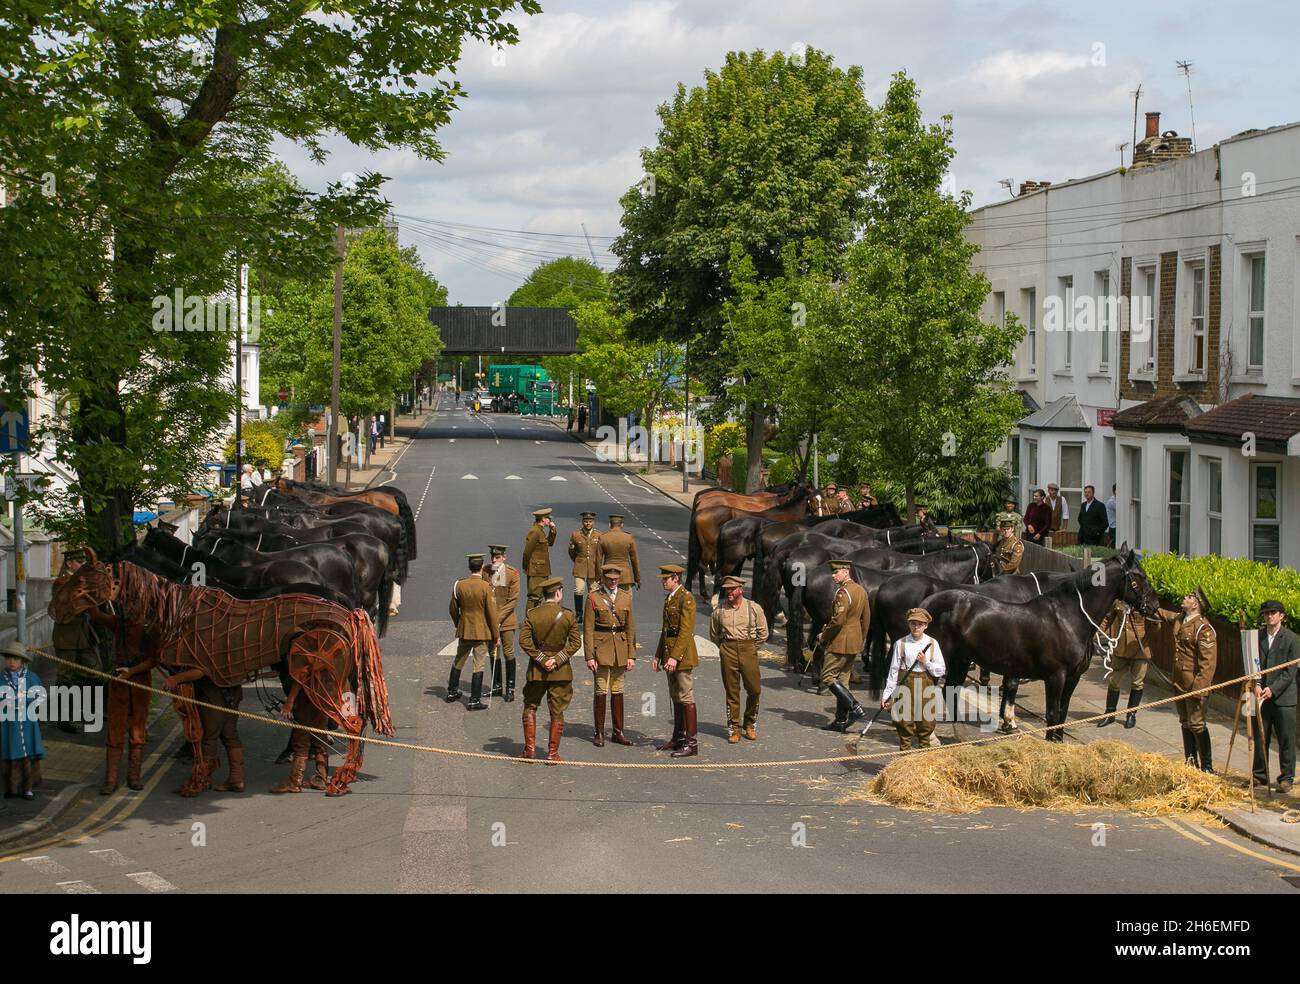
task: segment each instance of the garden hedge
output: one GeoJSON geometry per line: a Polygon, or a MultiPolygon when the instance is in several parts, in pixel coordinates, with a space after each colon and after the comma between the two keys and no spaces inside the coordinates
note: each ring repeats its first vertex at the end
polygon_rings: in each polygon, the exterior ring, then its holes
{"type": "Polygon", "coordinates": [[[1291,629],[1300,631],[1300,574],[1290,568],[1279,568],[1242,558],[1228,558],[1212,555],[1190,558],[1167,553],[1146,555],[1142,560],[1142,568],[1165,607],[1178,608],[1182,598],[1196,587],[1202,588],[1210,603],[1212,613],[1227,622],[1236,625],[1239,613],[1245,616],[1247,626],[1259,626],[1258,610],[1261,603],[1271,599],[1280,601],[1286,610],[1286,622],[1291,629]]]}

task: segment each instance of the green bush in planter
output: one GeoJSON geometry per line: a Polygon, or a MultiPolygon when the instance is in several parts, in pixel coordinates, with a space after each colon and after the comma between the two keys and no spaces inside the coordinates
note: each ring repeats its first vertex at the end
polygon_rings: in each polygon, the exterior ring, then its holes
{"type": "Polygon", "coordinates": [[[1210,603],[1212,615],[1236,625],[1239,613],[1244,615],[1247,626],[1257,626],[1259,605],[1270,598],[1280,601],[1286,610],[1286,622],[1293,630],[1300,630],[1300,574],[1289,568],[1278,568],[1241,558],[1228,558],[1212,555],[1192,558],[1166,553],[1148,555],[1142,559],[1142,567],[1165,607],[1178,608],[1182,598],[1198,586],[1203,589],[1210,603]]]}

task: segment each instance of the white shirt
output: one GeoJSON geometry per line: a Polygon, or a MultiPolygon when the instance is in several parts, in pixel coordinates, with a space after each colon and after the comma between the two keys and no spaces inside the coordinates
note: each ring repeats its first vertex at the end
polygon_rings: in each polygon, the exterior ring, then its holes
{"type": "Polygon", "coordinates": [[[882,700],[888,700],[897,687],[899,677],[914,666],[921,651],[928,645],[930,649],[927,655],[926,673],[936,680],[947,672],[940,644],[924,633],[919,641],[913,639],[910,634],[895,641],[891,652],[890,667],[885,687],[882,696],[882,700]]]}
{"type": "Polygon", "coordinates": [[[1109,528],[1115,528],[1117,524],[1117,504],[1116,497],[1113,493],[1105,503],[1108,521],[1109,528]]]}
{"type": "Polygon", "coordinates": [[[1061,518],[1062,522],[1068,521],[1069,517],[1068,501],[1062,496],[1058,495],[1055,499],[1049,496],[1046,503],[1055,510],[1056,501],[1060,501],[1061,513],[1061,518]]]}

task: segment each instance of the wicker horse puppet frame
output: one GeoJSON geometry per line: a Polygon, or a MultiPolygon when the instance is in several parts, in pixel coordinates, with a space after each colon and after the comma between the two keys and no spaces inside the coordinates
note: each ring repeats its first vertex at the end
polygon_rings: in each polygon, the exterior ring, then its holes
{"type": "MultiPolygon", "coordinates": [[[[300,724],[320,719],[312,710],[335,722],[349,737],[346,758],[329,781],[327,795],[346,795],[362,763],[362,743],[357,740],[368,723],[382,735],[393,735],[379,645],[368,615],[361,609],[351,610],[312,595],[288,594],[265,599],[241,600],[218,589],[173,583],[126,560],[111,564],[99,561],[89,547],[82,565],[57,579],[48,611],[57,623],[72,623],[91,610],[108,610],[127,624],[144,625],[157,640],[159,665],[169,676],[164,686],[181,697],[193,697],[193,681],[203,675],[219,686],[238,686],[260,670],[284,660],[294,684],[287,704],[300,724]],[[311,708],[297,709],[293,704],[305,697],[311,708]]],[[[181,790],[182,795],[195,795],[209,786],[209,766],[198,747],[202,737],[197,707],[180,699],[174,703],[196,752],[192,774],[181,790]]]]}

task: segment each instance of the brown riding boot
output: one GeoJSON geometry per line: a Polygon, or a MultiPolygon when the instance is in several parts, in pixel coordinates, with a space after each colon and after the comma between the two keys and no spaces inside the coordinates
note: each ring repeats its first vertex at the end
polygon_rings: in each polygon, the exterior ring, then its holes
{"type": "Polygon", "coordinates": [[[604,732],[606,713],[606,695],[597,693],[594,699],[594,709],[595,729],[593,744],[597,747],[603,747],[605,743],[604,732]]]}
{"type": "Polygon", "coordinates": [[[130,745],[128,751],[127,785],[130,789],[138,791],[143,789],[141,774],[144,752],[144,747],[140,745],[130,745]]]}
{"type": "Polygon", "coordinates": [[[673,705],[673,716],[674,720],[672,736],[669,741],[656,744],[656,751],[674,751],[682,746],[684,739],[684,721],[685,717],[683,709],[684,705],[674,700],[673,705]]]}
{"type": "Polygon", "coordinates": [[[624,746],[630,746],[634,743],[627,739],[624,733],[624,699],[623,694],[610,694],[610,700],[613,729],[611,736],[611,741],[624,746]]]}
{"type": "Polygon", "coordinates": [[[694,703],[683,704],[684,728],[684,737],[683,744],[676,750],[672,752],[671,757],[675,758],[682,757],[692,757],[698,755],[697,728],[697,711],[694,703]]]}
{"type": "Polygon", "coordinates": [[[549,736],[547,761],[559,762],[564,761],[559,755],[558,752],[564,728],[564,722],[560,720],[551,719],[549,723],[549,736]]]}
{"type": "Polygon", "coordinates": [[[270,792],[279,794],[284,793],[302,793],[302,782],[306,767],[307,755],[295,753],[292,759],[291,773],[288,778],[272,788],[270,792]]]}
{"type": "Polygon", "coordinates": [[[119,786],[119,772],[122,753],[122,749],[106,748],[106,766],[105,777],[100,789],[100,795],[111,795],[119,786]]]}
{"type": "Polygon", "coordinates": [[[244,767],[244,749],[240,747],[228,749],[229,763],[229,774],[226,781],[213,786],[214,790],[224,792],[241,793],[245,790],[244,767]]]}
{"type": "Polygon", "coordinates": [[[304,784],[314,790],[324,790],[328,788],[328,750],[322,745],[318,743],[315,753],[315,772],[311,779],[304,784]]]}
{"type": "Polygon", "coordinates": [[[536,736],[536,711],[525,710],[522,715],[522,720],[524,739],[524,749],[521,758],[530,759],[535,758],[536,736]]]}

